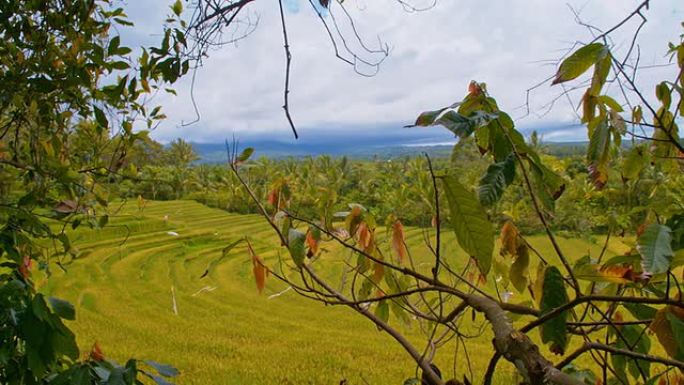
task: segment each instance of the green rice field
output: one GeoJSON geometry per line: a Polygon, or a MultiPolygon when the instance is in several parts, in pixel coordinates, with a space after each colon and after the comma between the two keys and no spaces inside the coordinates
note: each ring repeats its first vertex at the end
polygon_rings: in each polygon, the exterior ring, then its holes
{"type": "MultiPolygon", "coordinates": [[[[42,291],[71,301],[77,308],[77,320],[69,324],[77,335],[84,355],[96,341],[107,357],[119,361],[132,357],[169,363],[180,369],[181,375],[174,380],[177,384],[217,385],[222,384],[341,384],[402,384],[405,379],[416,374],[416,366],[399,345],[364,318],[343,307],[326,306],[298,296],[282,283],[269,277],[263,294],[258,294],[252,275],[252,265],[243,242],[213,267],[206,278],[199,278],[211,261],[220,257],[222,248],[247,234],[267,264],[276,262],[278,242],[263,218],[253,215],[238,215],[207,207],[193,201],[148,202],[142,213],[134,202],[125,203],[103,230],[79,230],[70,235],[82,255],[67,266],[66,272],[54,268],[51,277],[38,279],[42,291]]],[[[486,331],[468,344],[468,354],[473,363],[474,379],[480,379],[492,352],[490,330],[486,331]]],[[[574,259],[591,252],[594,256],[601,249],[602,241],[593,242],[560,238],[563,248],[574,259]]],[[[329,249],[316,264],[330,276],[341,273],[343,267],[340,248],[325,246],[329,249]]],[[[455,346],[445,346],[434,359],[448,378],[454,375],[455,346]]],[[[407,229],[407,244],[415,255],[427,254],[422,229],[407,229]]],[[[495,384],[511,384],[515,374],[511,365],[503,361],[498,367],[495,384]]],[[[455,249],[453,238],[445,231],[444,246],[455,267],[464,266],[454,255],[463,255],[455,249]]],[[[390,319],[390,323],[409,335],[418,344],[423,333],[416,323],[406,327],[390,319]]],[[[531,237],[530,241],[544,254],[553,259],[550,247],[543,237],[531,237]]],[[[609,253],[614,254],[625,250],[618,241],[609,243],[609,253]]],[[[455,375],[462,377],[464,352],[461,348],[455,375]]]]}

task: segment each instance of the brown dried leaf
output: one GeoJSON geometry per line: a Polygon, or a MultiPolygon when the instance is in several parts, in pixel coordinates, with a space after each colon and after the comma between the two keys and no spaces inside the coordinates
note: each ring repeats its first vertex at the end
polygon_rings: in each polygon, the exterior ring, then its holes
{"type": "Polygon", "coordinates": [[[269,192],[267,199],[268,202],[272,207],[277,208],[278,199],[279,193],[278,189],[274,189],[269,192]]]}
{"type": "Polygon", "coordinates": [[[405,242],[405,234],[404,229],[402,223],[397,219],[392,226],[392,248],[398,256],[400,263],[403,263],[406,258],[407,252],[405,242]]]}
{"type": "Polygon", "coordinates": [[[624,264],[617,264],[604,267],[599,270],[599,274],[603,277],[613,282],[618,283],[622,283],[635,282],[639,276],[634,271],[632,265],[624,264]]]}
{"type": "Polygon", "coordinates": [[[253,272],[258,292],[261,294],[265,286],[265,280],[268,274],[268,270],[267,269],[258,255],[254,251],[249,241],[247,241],[247,245],[249,254],[252,261],[253,267],[253,272]]]}
{"type": "Polygon", "coordinates": [[[468,94],[474,96],[476,96],[482,93],[482,89],[480,85],[475,81],[474,80],[470,82],[468,88],[468,94]]]}
{"type": "Polygon", "coordinates": [[[500,252],[503,255],[507,255],[506,254],[511,256],[515,255],[518,247],[518,240],[519,232],[517,228],[512,221],[507,220],[502,227],[500,235],[500,239],[502,246],[500,252]]]}
{"type": "Polygon", "coordinates": [[[636,234],[637,238],[641,236],[644,232],[646,229],[648,225],[646,222],[639,225],[636,230],[636,234]]]}
{"type": "Polygon", "coordinates": [[[684,309],[669,305],[657,311],[655,316],[649,327],[656,335],[660,343],[670,357],[676,358],[678,355],[678,342],[675,338],[670,322],[667,316],[668,314],[672,314],[684,322],[684,309]]]}
{"type": "Polygon", "coordinates": [[[587,168],[589,172],[589,178],[596,188],[600,190],[606,185],[608,177],[607,172],[600,166],[594,164],[590,164],[587,168]]]}
{"type": "Polygon", "coordinates": [[[357,236],[358,242],[361,247],[364,251],[367,249],[370,244],[371,240],[371,233],[366,222],[362,222],[358,227],[357,232],[357,236]]]}
{"type": "Polygon", "coordinates": [[[30,274],[30,270],[32,266],[32,261],[30,257],[28,256],[24,256],[23,259],[22,263],[19,265],[19,269],[20,273],[24,279],[28,279],[30,274]]]}
{"type": "Polygon", "coordinates": [[[309,229],[306,234],[306,243],[309,249],[311,256],[318,254],[319,248],[319,242],[315,237],[311,229],[309,229]]]}
{"type": "Polygon", "coordinates": [[[59,213],[68,214],[76,212],[78,209],[78,203],[74,201],[70,200],[65,200],[60,202],[52,209],[55,211],[59,213]]]}
{"type": "Polygon", "coordinates": [[[105,357],[101,348],[98,343],[99,342],[95,342],[92,347],[89,355],[92,360],[101,362],[105,360],[105,357]]]}

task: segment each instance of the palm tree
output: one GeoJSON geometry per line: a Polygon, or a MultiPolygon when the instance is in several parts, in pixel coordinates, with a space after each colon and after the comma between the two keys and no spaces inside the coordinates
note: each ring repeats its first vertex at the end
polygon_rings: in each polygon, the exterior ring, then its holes
{"type": "Polygon", "coordinates": [[[170,143],[168,150],[166,155],[168,164],[185,168],[193,162],[200,159],[200,158],[195,151],[192,145],[180,138],[170,143]]]}

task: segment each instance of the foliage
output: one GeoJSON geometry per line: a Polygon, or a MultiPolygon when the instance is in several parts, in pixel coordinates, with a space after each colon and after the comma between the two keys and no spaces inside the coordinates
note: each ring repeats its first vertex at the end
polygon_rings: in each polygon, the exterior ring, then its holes
{"type": "MultiPolygon", "coordinates": [[[[33,278],[33,266],[49,275],[56,266],[64,268],[77,254],[64,230],[85,225],[96,228],[107,224],[108,183],[135,172],[128,162],[128,150],[148,137],[142,127],[152,128],[164,116],[158,107],[149,109],[145,101],[153,92],[175,81],[188,70],[188,62],[180,56],[180,49],[185,43],[177,15],[169,19],[159,47],[142,48],[139,54],[123,44],[117,30],[131,25],[124,11],[110,0],[97,1],[3,1],[0,10],[0,82],[7,91],[0,96],[0,173],[3,179],[3,193],[0,197],[0,288],[3,305],[0,320],[2,347],[0,358],[0,382],[11,384],[70,383],[135,384],[141,374],[166,384],[162,378],[141,369],[137,360],[129,360],[123,368],[94,352],[81,362],[75,338],[62,321],[74,319],[74,308],[64,301],[42,296],[33,278]]],[[[161,375],[171,374],[161,369],[161,375]]]]}
{"type": "MultiPolygon", "coordinates": [[[[337,214],[344,221],[334,222],[319,211],[307,217],[290,205],[302,192],[287,179],[288,192],[286,204],[270,198],[267,206],[261,204],[242,168],[245,159],[233,152],[229,163],[237,179],[293,257],[293,264],[282,261],[267,267],[275,276],[307,297],[328,304],[348,306],[394,338],[421,368],[423,384],[444,384],[440,370],[431,362],[443,337],[463,338],[465,309],[481,314],[492,329],[495,352],[483,380],[489,385],[500,357],[514,363],[526,383],[578,384],[601,377],[609,383],[670,381],[669,368],[683,368],[679,341],[684,332],[683,303],[679,294],[682,288],[674,272],[683,266],[680,221],[684,208],[679,188],[682,182],[682,150],[675,116],[684,117],[681,105],[684,98],[684,43],[669,45],[678,70],[675,82],[661,82],[654,87],[661,106],[657,110],[644,98],[609,45],[605,34],[575,51],[561,62],[552,85],[577,79],[593,67],[593,74],[582,100],[582,122],[586,124],[589,141],[585,161],[586,168],[544,156],[535,137],[528,144],[508,114],[501,111],[483,83],[472,82],[463,101],[419,115],[414,126],[443,126],[459,138],[455,153],[469,146],[479,151],[487,168],[481,168],[479,180],[457,169],[457,163],[441,164],[437,170],[427,157],[425,199],[433,214],[433,230],[425,230],[424,239],[432,255],[432,261],[418,265],[407,248],[408,262],[383,252],[383,242],[389,242],[394,250],[403,242],[394,225],[404,212],[395,209],[386,222],[388,239],[379,237],[381,226],[370,205],[349,204],[350,210],[337,214]],[[590,227],[603,227],[607,238],[600,254],[570,259],[554,232],[565,224],[554,222],[560,206],[567,221],[583,209],[590,227]],[[319,229],[323,245],[329,242],[352,250],[355,262],[341,279],[319,274],[326,261],[302,250],[305,227],[319,229]],[[652,136],[641,136],[628,129],[622,105],[603,89],[611,72],[615,77],[630,84],[641,105],[633,107],[631,125],[651,128],[652,136]],[[542,254],[531,246],[516,224],[521,224],[520,203],[525,204],[552,246],[552,255],[542,254]],[[398,319],[414,318],[425,332],[426,353],[421,354],[416,346],[397,331],[390,309],[398,319]],[[611,236],[621,235],[631,246],[627,253],[606,260],[606,249],[611,236]],[[499,285],[505,288],[511,283],[519,292],[529,291],[536,302],[509,303],[510,294],[502,297],[499,285]],[[537,327],[548,351],[564,357],[554,366],[528,334],[537,327]],[[442,218],[448,218],[460,250],[441,243],[442,218]],[[494,256],[494,229],[503,217],[501,256],[494,256]],[[586,353],[602,373],[592,373],[592,367],[580,367],[576,359],[586,353]],[[651,327],[669,357],[663,356],[644,331],[651,327]],[[529,279],[530,253],[536,256],[537,274],[534,282],[529,279]],[[453,260],[470,261],[462,274],[452,267],[453,260]],[[570,352],[572,334],[585,341],[570,352]],[[353,274],[355,285],[345,289],[346,273],[353,274]],[[513,325],[512,318],[532,317],[520,325],[513,325]],[[619,311],[623,306],[635,318],[625,319],[619,311]],[[652,111],[652,122],[646,122],[642,110],[652,111]],[[623,148],[622,137],[628,135],[634,140],[623,148]],[[515,203],[501,204],[511,194],[515,203]],[[477,194],[465,186],[477,184],[477,194]],[[493,291],[486,281],[495,280],[493,291]]],[[[626,20],[639,14],[643,4],[626,20]]]]}

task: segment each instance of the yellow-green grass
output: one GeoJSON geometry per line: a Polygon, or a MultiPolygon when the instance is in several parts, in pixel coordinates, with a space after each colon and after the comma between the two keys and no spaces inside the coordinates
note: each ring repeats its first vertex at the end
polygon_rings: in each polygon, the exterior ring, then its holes
{"type": "MultiPolygon", "coordinates": [[[[135,204],[125,204],[105,229],[94,231],[77,231],[72,234],[73,243],[84,255],[67,266],[68,272],[54,271],[51,277],[41,281],[42,291],[71,301],[77,306],[77,320],[70,323],[84,352],[97,340],[107,356],[118,361],[133,357],[172,363],[183,373],[175,382],[182,384],[336,384],[346,378],[349,384],[400,384],[415,373],[417,367],[400,346],[366,319],[344,307],[326,306],[298,296],[292,290],[269,300],[270,295],[283,291],[287,286],[270,277],[263,294],[258,295],[252,275],[252,266],[243,243],[237,247],[204,278],[199,278],[211,261],[221,256],[221,248],[242,237],[249,236],[259,254],[272,266],[277,262],[277,240],[264,220],[258,216],[231,214],[190,201],[149,202],[141,214],[135,204]],[[178,314],[173,314],[172,287],[175,292],[178,314]]],[[[475,378],[481,378],[492,352],[490,331],[486,329],[482,335],[467,342],[475,378]]],[[[333,245],[325,245],[328,250],[316,264],[319,271],[329,277],[340,276],[348,253],[333,245]]],[[[419,268],[429,272],[428,253],[421,229],[409,228],[407,232],[407,243],[419,268]]],[[[561,245],[570,258],[599,253],[602,243],[560,238],[561,245]]],[[[465,266],[465,256],[454,245],[453,236],[445,231],[443,243],[446,257],[456,269],[465,266]]],[[[452,342],[439,352],[435,360],[448,376],[452,376],[455,346],[452,342]]],[[[391,318],[390,323],[405,333],[420,347],[424,337],[416,322],[410,328],[391,318]]],[[[498,366],[495,383],[508,385],[516,376],[512,366],[504,362],[498,366]]],[[[549,260],[556,261],[550,245],[543,236],[528,239],[549,260]]],[[[466,368],[464,352],[460,348],[456,370],[460,378],[466,368]]],[[[608,254],[624,252],[624,246],[617,241],[610,241],[608,254]]],[[[476,318],[472,330],[476,331],[482,319],[476,318]]],[[[521,295],[514,302],[527,299],[521,295]]]]}

